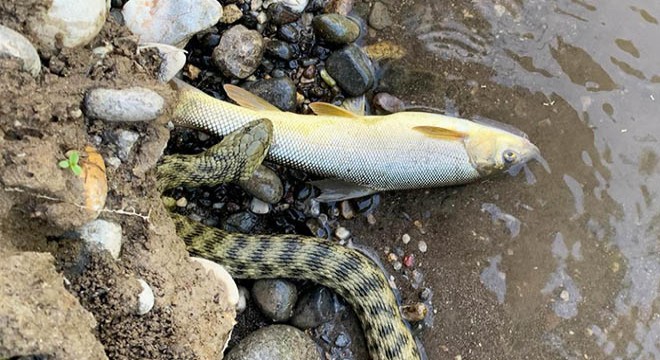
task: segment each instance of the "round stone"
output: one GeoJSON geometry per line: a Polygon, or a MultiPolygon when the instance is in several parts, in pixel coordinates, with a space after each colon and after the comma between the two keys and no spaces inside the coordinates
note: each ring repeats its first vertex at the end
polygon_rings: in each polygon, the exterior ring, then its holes
{"type": "Polygon", "coordinates": [[[255,302],[264,315],[276,322],[286,321],[292,316],[294,307],[297,299],[297,290],[295,285],[289,281],[277,279],[268,279],[264,280],[259,280],[254,283],[252,290],[252,294],[255,302]]]}
{"type": "Polygon", "coordinates": [[[315,343],[303,332],[289,325],[272,325],[261,329],[252,333],[245,338],[227,354],[226,359],[231,360],[321,360],[320,353],[315,343]]]}
{"type": "Polygon", "coordinates": [[[304,293],[296,305],[293,316],[291,320],[291,324],[303,330],[316,327],[323,323],[332,320],[335,314],[335,310],[336,306],[334,298],[330,290],[322,286],[318,286],[304,293]]]}
{"type": "Polygon", "coordinates": [[[335,44],[347,44],[356,40],[360,34],[360,27],[355,21],[348,17],[338,14],[323,14],[315,17],[312,22],[312,25],[318,37],[328,43],[335,44]]]}
{"type": "Polygon", "coordinates": [[[225,75],[241,79],[247,78],[255,71],[261,62],[264,50],[264,45],[262,36],[257,31],[248,29],[242,25],[236,25],[225,32],[222,37],[219,45],[213,50],[212,57],[215,63],[225,75]]]}
{"type": "Polygon", "coordinates": [[[364,52],[357,45],[351,44],[338,51],[333,52],[327,60],[326,65],[327,70],[330,75],[342,89],[352,96],[359,96],[363,94],[373,86],[375,79],[375,73],[370,60],[364,52]]]}

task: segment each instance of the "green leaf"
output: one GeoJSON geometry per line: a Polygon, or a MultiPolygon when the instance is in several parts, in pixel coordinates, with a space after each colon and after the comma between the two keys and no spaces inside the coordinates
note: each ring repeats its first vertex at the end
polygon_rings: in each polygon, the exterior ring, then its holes
{"type": "Polygon", "coordinates": [[[79,159],[80,155],[78,151],[72,151],[69,155],[69,162],[72,164],[78,164],[79,159]]]}
{"type": "Polygon", "coordinates": [[[73,164],[71,167],[72,172],[77,176],[79,176],[82,172],[82,168],[77,164],[73,164]]]}
{"type": "Polygon", "coordinates": [[[58,166],[61,168],[65,169],[69,167],[69,160],[61,160],[60,162],[59,160],[58,166]]]}

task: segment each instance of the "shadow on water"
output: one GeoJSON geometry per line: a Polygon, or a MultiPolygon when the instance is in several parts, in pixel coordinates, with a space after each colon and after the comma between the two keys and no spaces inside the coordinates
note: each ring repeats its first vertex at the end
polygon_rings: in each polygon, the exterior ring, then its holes
{"type": "Polygon", "coordinates": [[[390,39],[407,48],[409,54],[398,62],[383,63],[380,87],[410,102],[446,109],[447,113],[467,118],[480,117],[493,118],[520,128],[540,147],[553,172],[547,175],[537,163],[530,166],[538,181],[529,185],[523,176],[496,178],[459,188],[384,194],[377,225],[356,229],[358,237],[376,247],[416,247],[416,241],[425,240],[430,250],[417,258],[426,283],[434,291],[435,325],[424,333],[424,342],[430,359],[454,358],[457,354],[468,359],[535,358],[596,359],[606,358],[635,359],[660,358],[660,202],[660,143],[660,61],[659,25],[660,3],[651,1],[517,0],[434,1],[414,0],[390,8],[397,23],[390,39]],[[407,232],[414,240],[403,246],[398,239],[407,232]],[[423,222],[424,235],[410,219],[423,222]]]}

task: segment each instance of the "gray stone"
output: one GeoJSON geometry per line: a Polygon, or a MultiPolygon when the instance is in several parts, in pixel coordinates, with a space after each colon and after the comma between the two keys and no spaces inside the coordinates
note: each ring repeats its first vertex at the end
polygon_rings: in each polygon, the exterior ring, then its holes
{"type": "Polygon", "coordinates": [[[267,203],[262,201],[257,198],[253,198],[250,203],[250,211],[251,211],[256,214],[261,214],[259,215],[267,214],[270,210],[270,205],[267,203]]]}
{"type": "Polygon", "coordinates": [[[159,68],[158,75],[159,79],[163,82],[168,82],[182,69],[185,64],[187,59],[185,51],[177,47],[165,44],[151,43],[140,46],[140,50],[141,48],[155,47],[158,51],[161,59],[162,60],[159,68]]]}
{"type": "Polygon", "coordinates": [[[291,324],[303,330],[316,327],[323,323],[332,320],[335,314],[335,300],[330,290],[324,287],[318,286],[304,293],[296,305],[293,316],[291,320],[291,324]]]}
{"type": "Polygon", "coordinates": [[[165,104],[165,100],[157,93],[149,89],[138,87],[123,89],[113,89],[99,88],[88,91],[85,97],[84,104],[84,112],[88,117],[110,121],[147,121],[155,119],[163,113],[165,104]]]}
{"type": "Polygon", "coordinates": [[[224,226],[225,230],[235,232],[249,233],[254,227],[256,223],[257,219],[256,215],[252,214],[248,212],[241,212],[233,214],[226,218],[224,222],[224,226]]]}
{"type": "Polygon", "coordinates": [[[257,81],[245,84],[244,88],[254,94],[264,99],[273,105],[284,111],[295,111],[296,107],[296,85],[287,77],[282,78],[274,78],[257,81]]]}
{"type": "Polygon", "coordinates": [[[245,338],[227,354],[226,359],[229,360],[322,360],[316,345],[305,333],[291,326],[285,325],[272,325],[261,329],[252,333],[245,338]]]}
{"type": "Polygon", "coordinates": [[[212,54],[213,61],[222,71],[225,75],[241,79],[247,78],[256,70],[260,63],[264,52],[264,44],[262,36],[256,30],[248,30],[244,25],[236,25],[224,33],[219,44],[214,50],[212,54]]]}
{"type": "Polygon", "coordinates": [[[143,315],[149,312],[153,308],[155,301],[155,299],[153,291],[147,282],[142,279],[137,279],[141,286],[142,290],[138,296],[138,302],[136,310],[136,315],[143,315]]]}
{"type": "Polygon", "coordinates": [[[257,306],[262,312],[266,316],[274,321],[278,322],[287,321],[292,315],[297,298],[297,290],[295,285],[289,281],[277,279],[267,279],[255,281],[252,290],[252,295],[257,306]]]}
{"type": "Polygon", "coordinates": [[[250,179],[239,183],[240,186],[246,191],[255,197],[267,203],[274,204],[280,201],[283,196],[284,191],[282,181],[274,171],[260,164],[257,168],[250,179]]]}
{"type": "Polygon", "coordinates": [[[117,155],[120,160],[124,161],[128,160],[129,155],[133,147],[139,138],[139,134],[133,131],[120,129],[117,133],[117,139],[116,143],[117,147],[117,155]]]}
{"type": "Polygon", "coordinates": [[[295,12],[290,8],[286,5],[282,3],[273,3],[268,7],[267,11],[272,23],[276,25],[281,25],[294,22],[300,18],[300,13],[295,12]]]}
{"type": "Polygon", "coordinates": [[[115,223],[100,219],[96,219],[82,226],[78,231],[80,236],[88,246],[99,249],[108,251],[112,257],[116,259],[119,258],[122,242],[122,230],[121,226],[115,223]]]}
{"type": "Polygon", "coordinates": [[[7,27],[0,25],[0,58],[15,58],[21,61],[22,69],[28,72],[33,76],[37,76],[40,72],[41,68],[41,64],[39,56],[36,50],[30,41],[21,34],[7,27]]]}
{"type": "Polygon", "coordinates": [[[270,40],[266,45],[266,52],[273,56],[284,60],[288,60],[292,59],[294,55],[293,51],[290,46],[290,45],[283,41],[277,40],[270,40]]]}
{"type": "Polygon", "coordinates": [[[363,94],[373,86],[375,78],[375,74],[370,60],[366,54],[356,45],[350,44],[338,51],[332,53],[326,62],[326,68],[331,77],[336,81],[339,86],[351,96],[359,96],[363,94]]]}
{"type": "Polygon", "coordinates": [[[59,40],[63,46],[71,48],[88,44],[100,31],[106,19],[108,12],[106,5],[106,0],[53,0],[47,13],[42,19],[31,21],[32,30],[43,43],[52,49],[56,48],[56,44],[59,40]]]}
{"type": "Polygon", "coordinates": [[[324,14],[316,16],[313,20],[312,25],[318,37],[331,44],[347,44],[356,40],[360,34],[360,27],[355,21],[348,17],[338,14],[324,14]]]}
{"type": "Polygon", "coordinates": [[[368,20],[370,26],[377,30],[381,30],[386,28],[392,25],[393,23],[386,5],[381,2],[376,2],[373,6],[370,14],[368,20]]]}

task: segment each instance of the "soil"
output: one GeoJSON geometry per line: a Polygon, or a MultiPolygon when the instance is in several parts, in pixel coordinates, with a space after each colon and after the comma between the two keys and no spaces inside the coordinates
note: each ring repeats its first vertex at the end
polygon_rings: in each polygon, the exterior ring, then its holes
{"type": "Polygon", "coordinates": [[[0,23],[26,35],[38,48],[42,63],[41,76],[34,78],[21,71],[20,64],[4,59],[0,64],[0,181],[0,358],[32,355],[52,359],[110,358],[115,359],[155,358],[182,359],[220,358],[235,318],[235,312],[225,299],[222,286],[188,257],[184,244],[179,240],[154,185],[153,169],[168,141],[167,114],[147,123],[109,123],[86,118],[80,109],[86,90],[97,87],[118,88],[142,86],[156,91],[172,105],[174,92],[156,80],[155,73],[161,61],[155,52],[137,49],[136,38],[109,18],[100,34],[88,45],[73,49],[45,50],[29,32],[29,23],[47,8],[49,1],[35,1],[0,3],[0,23]],[[119,167],[107,167],[108,194],[105,207],[99,214],[82,207],[84,179],[57,165],[69,150],[83,151],[90,144],[105,158],[116,155],[116,147],[111,140],[113,132],[121,129],[135,131],[141,135],[129,156],[119,167]],[[71,231],[97,217],[122,225],[123,241],[121,256],[115,261],[107,252],[89,251],[79,240],[71,239],[71,231]],[[141,289],[137,279],[144,279],[155,292],[155,307],[145,315],[136,315],[137,297],[141,289]],[[101,46],[112,49],[104,56],[94,54],[92,50],[101,46]]]}

